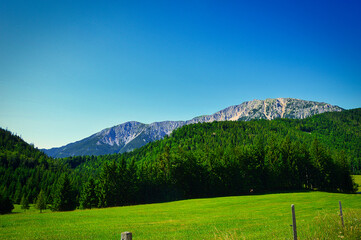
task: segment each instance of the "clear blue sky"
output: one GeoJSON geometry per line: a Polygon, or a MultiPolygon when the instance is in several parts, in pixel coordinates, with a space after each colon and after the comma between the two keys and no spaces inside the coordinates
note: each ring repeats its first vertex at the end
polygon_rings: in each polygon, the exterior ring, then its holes
{"type": "Polygon", "coordinates": [[[250,100],[283,97],[288,97],[327,102],[347,109],[361,107],[361,1],[304,0],[300,1],[168,1],[76,1],[0,0],[0,126],[16,133],[39,148],[60,146],[86,137],[102,129],[132,120],[148,123],[165,120],[187,120],[199,115],[211,114],[226,107],[250,100]]]}

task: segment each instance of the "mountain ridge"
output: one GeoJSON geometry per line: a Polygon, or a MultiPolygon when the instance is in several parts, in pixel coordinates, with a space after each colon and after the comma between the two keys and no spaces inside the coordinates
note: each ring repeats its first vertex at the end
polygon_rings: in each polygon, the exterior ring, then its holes
{"type": "Polygon", "coordinates": [[[247,101],[237,105],[230,106],[213,114],[199,116],[186,121],[164,121],[147,124],[135,121],[131,121],[101,130],[101,131],[81,140],[66,145],[61,147],[41,150],[51,157],[59,158],[64,157],[86,155],[98,155],[120,153],[131,151],[153,141],[159,140],[172,133],[172,131],[185,125],[199,123],[218,121],[248,121],[254,119],[264,119],[271,120],[277,118],[282,118],[301,119],[318,114],[326,112],[340,111],[345,110],[337,106],[322,102],[309,101],[291,98],[277,98],[275,99],[257,100],[247,101]]]}

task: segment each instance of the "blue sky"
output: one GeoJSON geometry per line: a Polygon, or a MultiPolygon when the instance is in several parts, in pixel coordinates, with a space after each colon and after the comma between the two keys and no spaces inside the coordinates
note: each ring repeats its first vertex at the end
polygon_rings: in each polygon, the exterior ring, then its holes
{"type": "Polygon", "coordinates": [[[187,120],[199,115],[210,114],[229,106],[255,99],[287,97],[326,102],[348,109],[361,107],[361,1],[343,1],[179,1],[36,1],[0,0],[0,126],[20,135],[28,142],[40,148],[61,146],[88,136],[100,130],[131,120],[147,123],[166,120],[187,120]]]}

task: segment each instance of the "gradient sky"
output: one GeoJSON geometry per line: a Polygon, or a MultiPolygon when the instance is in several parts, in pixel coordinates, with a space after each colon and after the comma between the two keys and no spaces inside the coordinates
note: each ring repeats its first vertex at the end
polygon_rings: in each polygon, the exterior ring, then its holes
{"type": "Polygon", "coordinates": [[[348,109],[361,107],[361,1],[304,0],[300,1],[168,1],[76,1],[0,0],[0,127],[9,129],[37,147],[42,148],[61,146],[88,136],[103,129],[131,120],[147,123],[166,120],[187,120],[199,115],[211,114],[226,107],[255,99],[287,97],[326,102],[348,109]]]}

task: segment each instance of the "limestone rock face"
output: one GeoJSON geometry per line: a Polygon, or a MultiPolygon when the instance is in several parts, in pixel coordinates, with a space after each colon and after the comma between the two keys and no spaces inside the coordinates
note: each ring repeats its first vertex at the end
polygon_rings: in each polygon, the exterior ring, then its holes
{"type": "Polygon", "coordinates": [[[344,110],[342,108],[325,103],[315,102],[289,98],[279,98],[275,99],[256,100],[245,102],[239,105],[232,106],[215,113],[216,114],[204,116],[187,121],[191,123],[198,122],[227,121],[259,119],[266,119],[271,120],[277,118],[282,118],[301,119],[318,114],[326,112],[340,111],[344,110]]]}
{"type": "Polygon", "coordinates": [[[92,155],[99,155],[117,153],[121,153],[133,150],[153,141],[159,140],[172,133],[172,131],[178,128],[189,124],[219,121],[246,121],[254,119],[266,119],[270,120],[280,118],[303,119],[318,114],[326,112],[342,111],[342,108],[325,103],[288,98],[279,98],[275,99],[256,100],[245,102],[239,105],[231,106],[213,114],[197,117],[187,121],[170,121],[156,122],[149,124],[145,124],[133,121],[124,123],[110,128],[105,129],[89,137],[79,141],[59,148],[43,149],[44,152],[50,156],[58,158],[71,156],[92,155]]]}
{"type": "Polygon", "coordinates": [[[145,124],[144,124],[132,121],[134,122],[127,122],[123,124],[115,126],[111,128],[105,129],[96,134],[96,136],[102,137],[98,140],[97,145],[103,144],[107,144],[111,146],[117,145],[118,146],[127,144],[135,138],[142,130],[145,126],[145,124]]]}

